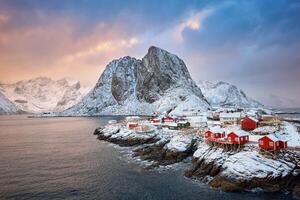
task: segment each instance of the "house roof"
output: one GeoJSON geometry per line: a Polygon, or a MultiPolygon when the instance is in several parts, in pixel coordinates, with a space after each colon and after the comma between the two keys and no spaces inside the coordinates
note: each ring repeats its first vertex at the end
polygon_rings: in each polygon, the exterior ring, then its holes
{"type": "Polygon", "coordinates": [[[267,135],[262,137],[259,139],[259,140],[265,137],[267,137],[273,141],[275,142],[278,141],[282,141],[282,140],[273,135],[267,135]]]}
{"type": "Polygon", "coordinates": [[[224,128],[218,127],[211,127],[210,130],[211,132],[216,133],[223,133],[224,132],[224,128]]]}
{"type": "Polygon", "coordinates": [[[241,112],[236,112],[232,113],[220,113],[220,116],[218,117],[223,118],[240,118],[241,116],[241,112]]]}
{"type": "Polygon", "coordinates": [[[243,130],[236,130],[231,132],[228,134],[233,133],[234,133],[240,137],[245,136],[249,136],[249,133],[243,130]]]}
{"type": "Polygon", "coordinates": [[[245,116],[245,119],[248,118],[254,121],[254,122],[258,122],[258,120],[256,118],[247,116],[246,118],[245,116]]]}
{"type": "Polygon", "coordinates": [[[187,121],[179,121],[176,123],[181,124],[185,124],[189,122],[187,121]]]}

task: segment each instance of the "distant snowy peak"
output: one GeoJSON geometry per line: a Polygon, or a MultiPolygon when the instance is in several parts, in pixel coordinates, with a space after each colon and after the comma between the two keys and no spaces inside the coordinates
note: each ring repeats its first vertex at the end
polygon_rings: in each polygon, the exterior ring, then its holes
{"type": "Polygon", "coordinates": [[[30,80],[20,81],[16,83],[12,84],[0,84],[0,88],[7,97],[13,102],[22,110],[32,113],[36,113],[56,111],[62,111],[70,107],[82,99],[83,96],[88,93],[89,88],[82,87],[79,81],[76,81],[69,78],[65,78],[55,81],[47,77],[39,77],[30,80]]]}
{"type": "Polygon", "coordinates": [[[237,86],[222,81],[218,82],[202,81],[198,81],[197,84],[201,90],[203,94],[210,104],[214,107],[218,107],[233,106],[242,107],[253,108],[262,107],[264,106],[260,103],[248,97],[247,96],[244,92],[236,87],[237,86]]]}
{"type": "Polygon", "coordinates": [[[201,109],[207,109],[209,106],[195,82],[191,79],[190,75],[183,61],[175,55],[156,47],[150,47],[145,57],[141,60],[127,56],[113,61],[108,64],[99,79],[94,89],[79,103],[61,114],[66,115],[85,115],[108,114],[151,114],[158,111],[162,112],[171,110],[174,112],[179,112],[179,110],[188,108],[201,109]]]}
{"type": "Polygon", "coordinates": [[[15,114],[21,111],[7,98],[0,92],[0,115],[9,114],[15,114]]]}

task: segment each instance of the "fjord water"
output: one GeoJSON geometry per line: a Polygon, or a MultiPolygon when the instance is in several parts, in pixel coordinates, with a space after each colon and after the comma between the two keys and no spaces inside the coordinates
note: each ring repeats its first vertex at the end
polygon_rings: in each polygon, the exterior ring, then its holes
{"type": "Polygon", "coordinates": [[[116,148],[108,143],[97,140],[93,133],[94,129],[106,123],[116,117],[56,118],[28,118],[24,116],[0,116],[0,199],[102,199],[106,200],[113,199],[203,199],[280,199],[290,199],[290,195],[281,194],[251,193],[224,193],[217,189],[213,189],[205,184],[188,179],[182,176],[182,171],[173,169],[167,170],[146,170],[134,162],[126,162],[121,148],[116,148]]]}

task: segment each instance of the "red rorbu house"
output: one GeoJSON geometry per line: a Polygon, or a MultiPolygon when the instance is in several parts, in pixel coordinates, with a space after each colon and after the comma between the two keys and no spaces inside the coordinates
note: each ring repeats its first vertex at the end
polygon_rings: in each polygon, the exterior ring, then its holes
{"type": "Polygon", "coordinates": [[[249,140],[249,133],[245,131],[241,130],[235,130],[237,131],[233,131],[228,134],[227,135],[228,140],[233,143],[236,144],[244,144],[248,142],[249,140]]]}
{"type": "Polygon", "coordinates": [[[134,122],[131,122],[127,123],[127,128],[132,129],[137,127],[138,125],[139,124],[134,122]]]}
{"type": "Polygon", "coordinates": [[[277,150],[282,149],[287,147],[287,141],[283,140],[278,138],[273,135],[268,135],[263,137],[258,140],[259,142],[259,147],[263,149],[272,150],[277,150]]]}
{"type": "Polygon", "coordinates": [[[151,118],[150,123],[160,123],[160,119],[154,118],[156,119],[152,119],[151,118]]]}
{"type": "Polygon", "coordinates": [[[172,117],[168,116],[165,117],[161,120],[164,122],[175,122],[176,119],[172,117]]]}
{"type": "Polygon", "coordinates": [[[205,132],[205,138],[224,138],[225,136],[225,132],[223,128],[217,127],[211,127],[209,131],[205,132]]]}
{"type": "Polygon", "coordinates": [[[246,130],[253,130],[257,128],[258,119],[257,121],[255,118],[251,117],[245,117],[241,122],[241,129],[246,130]]]}

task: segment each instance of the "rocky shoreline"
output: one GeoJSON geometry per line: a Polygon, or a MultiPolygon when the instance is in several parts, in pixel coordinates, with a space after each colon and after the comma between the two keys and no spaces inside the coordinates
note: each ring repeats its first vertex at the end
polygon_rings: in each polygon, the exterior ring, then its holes
{"type": "Polygon", "coordinates": [[[203,142],[201,137],[195,133],[189,134],[184,134],[179,131],[173,131],[160,129],[156,129],[153,133],[137,133],[133,130],[128,129],[120,124],[114,124],[96,129],[94,133],[98,139],[113,143],[122,146],[134,146],[133,155],[138,157],[143,160],[152,161],[152,165],[148,168],[152,168],[163,165],[168,165],[180,162],[188,157],[193,157],[191,167],[184,172],[184,176],[194,179],[200,180],[207,183],[213,187],[219,188],[224,191],[231,192],[249,191],[257,189],[267,192],[277,192],[285,190],[291,191],[294,197],[300,199],[300,157],[299,153],[287,153],[281,154],[275,159],[267,158],[260,154],[253,147],[249,146],[239,150],[234,149],[230,151],[226,151],[219,147],[212,147],[203,142]]]}

